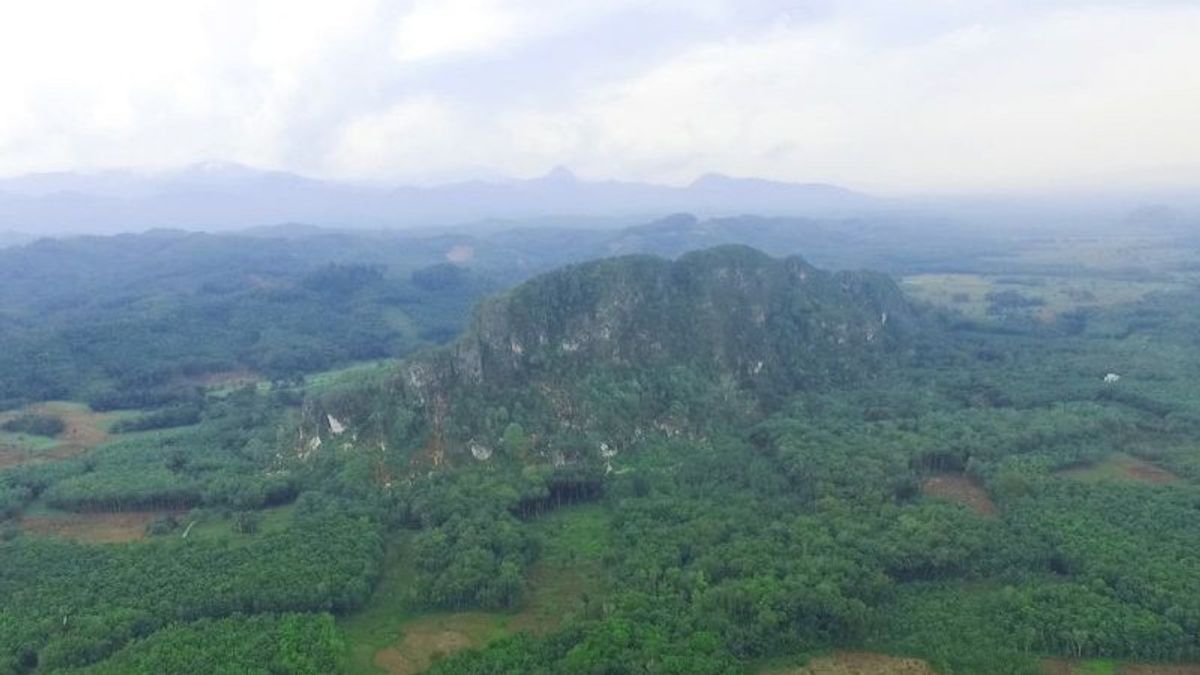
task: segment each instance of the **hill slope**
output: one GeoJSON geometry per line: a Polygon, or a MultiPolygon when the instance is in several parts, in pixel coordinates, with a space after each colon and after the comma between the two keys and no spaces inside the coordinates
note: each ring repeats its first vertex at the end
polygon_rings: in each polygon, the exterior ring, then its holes
{"type": "Polygon", "coordinates": [[[374,438],[409,461],[425,457],[435,464],[472,454],[478,459],[490,458],[498,448],[526,456],[520,459],[581,460],[632,445],[648,433],[691,434],[723,418],[762,414],[795,390],[869,377],[902,351],[917,323],[897,286],[885,276],[863,272],[824,272],[795,257],[776,259],[744,246],[725,246],[689,254],[675,261],[646,256],[627,256],[571,266],[538,277],[503,295],[482,302],[467,333],[453,345],[405,362],[395,374],[370,386],[334,394],[311,405],[301,447],[351,429],[358,438],[374,438]]]}

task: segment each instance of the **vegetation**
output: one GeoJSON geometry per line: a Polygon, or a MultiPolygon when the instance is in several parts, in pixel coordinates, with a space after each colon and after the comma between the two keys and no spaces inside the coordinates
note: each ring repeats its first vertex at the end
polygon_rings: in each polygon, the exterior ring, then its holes
{"type": "MultiPolygon", "coordinates": [[[[377,259],[312,262],[279,288],[245,287],[217,294],[277,347],[298,339],[322,358],[274,371],[253,360],[261,341],[211,343],[233,360],[183,373],[166,355],[203,354],[209,343],[157,348],[119,356],[112,343],[88,342],[103,363],[157,363],[144,378],[90,366],[54,385],[93,395],[94,407],[128,406],[99,447],[0,464],[0,673],[369,672],[376,667],[449,675],[495,673],[737,673],[842,647],[921,658],[943,673],[1035,673],[1045,657],[1155,662],[1200,660],[1200,523],[1194,516],[1200,497],[1197,292],[1185,288],[1043,317],[1046,268],[987,273],[998,287],[969,297],[1004,310],[958,313],[951,293],[942,307],[914,304],[884,275],[822,271],[797,258],[774,259],[742,247],[722,247],[670,260],[633,256],[567,267],[482,303],[461,339],[400,361],[376,360],[433,341],[426,337],[359,354],[328,352],[324,342],[344,339],[362,313],[379,322],[398,288],[436,306],[404,315],[417,323],[454,313],[482,284],[473,273],[426,258],[409,260],[403,274],[377,259]],[[38,522],[128,515],[135,537],[78,541],[38,522]],[[277,292],[296,308],[320,308],[324,327],[300,329],[261,308],[277,292]],[[268,374],[263,381],[215,386],[198,376],[229,367],[268,374]],[[361,357],[372,362],[310,377],[301,374],[361,357]]],[[[133,327],[173,316],[209,291],[185,291],[123,305],[133,327]]],[[[14,402],[46,395],[25,379],[7,391],[14,402]]],[[[58,334],[53,311],[43,326],[22,325],[23,336],[58,334]]],[[[173,329],[142,334],[170,344],[173,329]]]]}
{"type": "Polygon", "coordinates": [[[59,418],[54,416],[26,413],[0,424],[0,430],[12,433],[21,433],[49,437],[54,437],[62,433],[65,429],[65,423],[59,418]]]}
{"type": "Polygon", "coordinates": [[[300,675],[322,675],[340,670],[344,645],[329,614],[263,614],[248,617],[236,615],[230,618],[171,625],[145,639],[136,641],[117,652],[110,658],[94,666],[56,671],[61,674],[94,675],[159,675],[163,673],[204,672],[276,672],[300,675]]]}

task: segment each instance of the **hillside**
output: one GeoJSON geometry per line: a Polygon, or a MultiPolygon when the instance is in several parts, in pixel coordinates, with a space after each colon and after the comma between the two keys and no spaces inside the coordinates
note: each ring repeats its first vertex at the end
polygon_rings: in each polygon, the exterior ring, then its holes
{"type": "Polygon", "coordinates": [[[797,257],[775,259],[748,247],[724,246],[684,255],[675,261],[648,256],[628,256],[574,265],[538,277],[480,304],[465,335],[453,344],[410,360],[372,391],[340,391],[311,410],[306,437],[340,435],[342,426],[387,442],[406,457],[420,447],[433,448],[438,457],[491,456],[510,424],[517,423],[535,439],[528,451],[545,456],[584,458],[602,445],[614,451],[653,430],[676,432],[744,410],[748,414],[762,414],[796,391],[868,379],[902,353],[918,323],[896,284],[885,276],[864,272],[826,272],[797,257]],[[692,391],[690,410],[663,393],[677,389],[683,380],[692,391]],[[738,405],[724,405],[714,399],[710,410],[695,401],[713,397],[737,397],[738,405]],[[393,426],[399,416],[406,420],[403,430],[393,426]],[[507,401],[505,411],[497,413],[497,401],[507,401]]]}

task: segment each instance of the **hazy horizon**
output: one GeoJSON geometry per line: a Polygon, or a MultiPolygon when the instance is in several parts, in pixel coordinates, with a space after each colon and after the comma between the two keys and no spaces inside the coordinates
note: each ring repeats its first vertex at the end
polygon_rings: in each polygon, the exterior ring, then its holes
{"type": "Polygon", "coordinates": [[[1184,192],[1200,180],[1200,138],[1192,129],[1200,114],[1200,59],[1200,7],[1175,1],[1066,0],[1031,3],[920,3],[755,1],[551,3],[490,0],[391,3],[363,0],[337,3],[116,1],[102,4],[62,1],[5,5],[0,14],[0,176],[121,169],[160,171],[214,160],[330,180],[395,185],[432,185],[467,179],[533,178],[561,164],[585,180],[633,181],[679,186],[707,173],[801,183],[827,183],[882,196],[1050,194],[1095,191],[1184,192]]]}

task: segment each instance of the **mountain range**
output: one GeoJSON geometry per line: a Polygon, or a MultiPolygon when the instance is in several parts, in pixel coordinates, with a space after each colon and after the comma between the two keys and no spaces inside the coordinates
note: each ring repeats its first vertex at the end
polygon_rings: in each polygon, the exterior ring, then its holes
{"type": "Polygon", "coordinates": [[[766,214],[780,215],[847,216],[879,209],[882,201],[864,194],[827,184],[799,184],[708,174],[683,187],[616,181],[584,181],[562,166],[537,179],[521,180],[469,181],[430,187],[393,187],[321,180],[283,172],[263,171],[230,163],[203,163],[173,171],[150,173],[117,170],[92,173],[45,173],[0,179],[0,230],[49,234],[107,233],[167,227],[216,231],[293,222],[336,227],[401,227],[442,226],[488,219],[529,219],[553,216],[646,218],[685,210],[704,215],[766,214]]]}

